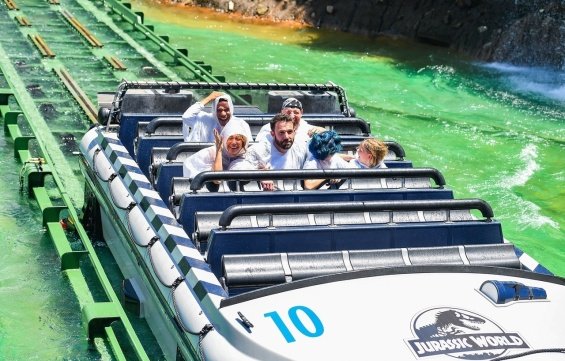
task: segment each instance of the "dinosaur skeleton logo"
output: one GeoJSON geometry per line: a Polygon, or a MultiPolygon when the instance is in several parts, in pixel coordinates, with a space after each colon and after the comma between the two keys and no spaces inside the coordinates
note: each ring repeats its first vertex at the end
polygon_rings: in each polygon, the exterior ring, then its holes
{"type": "Polygon", "coordinates": [[[484,317],[469,311],[455,308],[434,308],[422,312],[415,317],[412,326],[413,333],[417,338],[406,341],[417,358],[444,354],[458,359],[475,360],[487,360],[501,355],[510,349],[530,348],[518,333],[506,333],[499,325],[484,317]]]}

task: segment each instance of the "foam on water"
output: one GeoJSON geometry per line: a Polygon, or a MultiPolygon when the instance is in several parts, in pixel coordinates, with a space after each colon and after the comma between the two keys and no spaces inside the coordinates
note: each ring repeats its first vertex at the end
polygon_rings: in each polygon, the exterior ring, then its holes
{"type": "Polygon", "coordinates": [[[536,161],[538,157],[538,147],[534,144],[527,144],[522,150],[520,154],[520,160],[522,160],[524,164],[517,172],[505,178],[501,183],[503,187],[508,189],[512,188],[516,186],[522,186],[526,184],[528,180],[532,178],[535,172],[540,169],[540,165],[536,161]]]}
{"type": "MultiPolygon", "coordinates": [[[[511,192],[507,195],[512,199],[508,199],[508,204],[513,204],[518,211],[512,215],[515,219],[524,229],[529,227],[534,228],[539,228],[545,225],[548,225],[555,228],[559,228],[559,224],[550,218],[541,214],[541,209],[538,205],[519,196],[511,192]]],[[[519,158],[523,164],[515,173],[505,177],[501,180],[500,184],[502,188],[509,190],[517,186],[524,186],[534,175],[541,168],[537,161],[538,155],[538,147],[534,144],[529,143],[521,150],[519,158]]]]}
{"type": "Polygon", "coordinates": [[[512,89],[518,92],[538,95],[548,99],[565,102],[565,72],[561,72],[548,69],[532,67],[522,67],[501,63],[490,63],[483,66],[488,69],[493,69],[497,71],[501,74],[506,77],[506,81],[512,89]]]}
{"type": "Polygon", "coordinates": [[[525,230],[528,228],[538,229],[544,226],[550,226],[556,229],[559,229],[559,224],[551,218],[541,214],[541,208],[534,203],[514,194],[511,194],[511,200],[508,201],[513,203],[518,211],[512,214],[512,216],[516,222],[521,226],[521,230],[525,230]]]}

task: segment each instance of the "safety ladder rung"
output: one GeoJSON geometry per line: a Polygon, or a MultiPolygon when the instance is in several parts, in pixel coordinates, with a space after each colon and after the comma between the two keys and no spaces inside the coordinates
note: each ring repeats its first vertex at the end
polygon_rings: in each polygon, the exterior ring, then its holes
{"type": "Polygon", "coordinates": [[[5,3],[9,11],[10,10],[19,10],[18,6],[17,6],[13,0],[4,0],[5,3]]]}
{"type": "Polygon", "coordinates": [[[41,36],[36,34],[36,35],[29,34],[30,39],[31,39],[34,44],[38,49],[44,58],[45,57],[49,57],[51,58],[55,57],[55,53],[48,47],[44,40],[41,36]]]}
{"type": "Polygon", "coordinates": [[[20,26],[31,26],[31,24],[28,19],[24,16],[16,16],[15,18],[20,26]]]}
{"type": "Polygon", "coordinates": [[[127,70],[127,67],[116,57],[112,55],[105,55],[104,57],[107,62],[112,66],[114,70],[127,70]]]}
{"type": "Polygon", "coordinates": [[[61,12],[66,20],[72,26],[88,41],[91,46],[96,47],[103,47],[103,45],[88,29],[75,18],[72,14],[65,10],[62,10],[61,12]]]}

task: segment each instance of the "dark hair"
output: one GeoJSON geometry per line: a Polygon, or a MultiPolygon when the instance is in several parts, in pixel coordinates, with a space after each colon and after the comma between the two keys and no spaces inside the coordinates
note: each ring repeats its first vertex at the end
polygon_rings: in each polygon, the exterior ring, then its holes
{"type": "Polygon", "coordinates": [[[326,131],[319,133],[315,133],[312,137],[309,143],[309,150],[315,159],[320,160],[325,160],[328,156],[339,152],[342,150],[341,139],[339,135],[334,131],[326,131]]]}
{"type": "Polygon", "coordinates": [[[294,123],[293,119],[290,115],[279,113],[278,112],[270,121],[270,127],[273,132],[274,132],[276,123],[281,122],[293,122],[294,126],[296,126],[294,123]]]}

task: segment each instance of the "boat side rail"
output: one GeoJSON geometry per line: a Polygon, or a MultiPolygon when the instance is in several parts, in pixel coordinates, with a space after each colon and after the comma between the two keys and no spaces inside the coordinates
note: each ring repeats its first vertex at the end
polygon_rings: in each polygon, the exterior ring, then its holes
{"type": "Polygon", "coordinates": [[[242,289],[246,290],[286,283],[308,278],[339,273],[386,267],[424,266],[437,265],[462,265],[496,267],[520,269],[521,264],[512,244],[504,244],[409,248],[366,250],[351,250],[328,252],[280,253],[229,255],[222,256],[222,275],[221,282],[231,295],[242,289]]]}
{"type": "Polygon", "coordinates": [[[200,173],[194,177],[190,183],[189,190],[195,192],[202,189],[207,182],[220,181],[251,181],[274,180],[290,180],[293,182],[291,190],[298,190],[298,185],[296,181],[310,179],[347,179],[345,183],[346,187],[341,189],[353,189],[354,185],[352,180],[357,179],[364,179],[379,180],[379,186],[381,178],[401,178],[401,183],[400,188],[407,188],[405,179],[424,178],[432,179],[440,189],[446,185],[445,179],[440,171],[434,168],[379,168],[377,169],[340,169],[312,170],[308,169],[292,170],[272,170],[262,171],[258,170],[246,171],[227,171],[215,172],[209,171],[200,173]]]}
{"type": "MultiPolygon", "coordinates": [[[[326,128],[329,130],[334,130],[340,134],[367,135],[371,135],[370,124],[361,118],[341,117],[333,117],[303,116],[303,119],[312,125],[326,128]]],[[[167,135],[182,134],[182,118],[178,117],[157,117],[148,122],[138,122],[137,131],[138,136],[149,135],[159,135],[157,134],[167,135]]],[[[256,136],[258,132],[263,126],[271,121],[273,115],[240,115],[237,117],[249,123],[253,136],[256,136]]]]}
{"type": "MultiPolygon", "coordinates": [[[[278,192],[283,191],[304,192],[309,190],[304,188],[302,182],[306,179],[326,179],[325,183],[318,189],[325,191],[336,191],[341,192],[359,190],[398,190],[421,189],[443,189],[446,184],[443,175],[435,168],[380,168],[378,169],[343,169],[321,170],[308,169],[294,170],[243,170],[214,172],[210,171],[200,173],[193,179],[185,177],[172,177],[170,189],[166,190],[165,178],[161,177],[156,187],[162,198],[167,198],[169,206],[173,208],[179,205],[185,194],[190,193],[221,192],[246,192],[263,192],[259,182],[263,180],[273,180],[278,192]],[[219,184],[214,190],[207,189],[212,183],[219,184]],[[332,184],[329,179],[341,179],[338,183],[332,184]],[[431,184],[430,179],[436,183],[435,187],[431,184]]],[[[178,168],[177,173],[183,170],[178,168]]]]}
{"type": "Polygon", "coordinates": [[[163,90],[169,93],[177,93],[182,90],[210,90],[225,91],[229,93],[236,90],[267,90],[303,91],[324,92],[332,92],[336,94],[340,112],[344,115],[350,117],[351,113],[345,91],[342,87],[332,83],[322,84],[313,84],[263,83],[223,82],[155,82],[123,81],[118,88],[114,96],[109,113],[107,124],[107,129],[121,120],[123,102],[129,89],[163,90]]]}
{"type": "Polygon", "coordinates": [[[316,213],[326,213],[330,214],[330,225],[334,225],[335,213],[389,212],[390,220],[393,220],[393,212],[398,211],[447,211],[446,215],[447,217],[446,222],[452,222],[450,215],[450,211],[464,210],[478,210],[485,219],[486,222],[491,222],[494,215],[491,207],[486,201],[479,199],[454,199],[450,200],[425,200],[403,201],[377,201],[355,202],[338,202],[332,203],[322,202],[283,204],[272,205],[264,204],[234,205],[222,212],[217,224],[224,230],[228,228],[236,217],[249,216],[268,215],[270,225],[272,220],[273,215],[301,214],[306,215],[316,213]]]}

